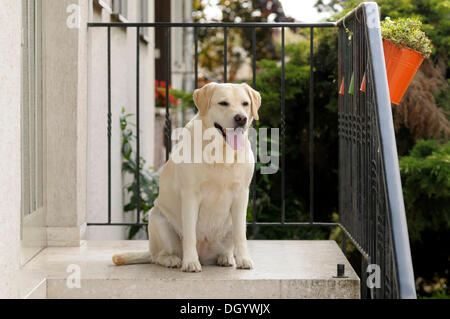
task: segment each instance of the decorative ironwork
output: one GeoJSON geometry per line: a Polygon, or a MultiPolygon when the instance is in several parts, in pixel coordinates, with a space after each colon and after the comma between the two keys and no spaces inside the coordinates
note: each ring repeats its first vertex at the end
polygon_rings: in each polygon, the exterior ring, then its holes
{"type": "MultiPolygon", "coordinates": [[[[408,260],[409,246],[407,255],[399,254],[396,246],[405,242],[394,243],[393,234],[407,233],[406,229],[393,224],[391,216],[404,218],[403,199],[401,193],[394,194],[395,188],[389,185],[399,185],[399,176],[389,176],[385,166],[389,165],[398,171],[398,164],[386,161],[387,156],[396,158],[395,137],[389,127],[381,127],[380,120],[383,116],[392,123],[392,116],[388,117],[385,110],[390,111],[390,103],[386,104],[385,97],[389,97],[383,57],[375,56],[381,41],[379,29],[378,9],[374,3],[364,3],[338,23],[339,29],[339,83],[344,83],[344,89],[339,98],[339,191],[340,196],[339,206],[340,222],[360,245],[359,249],[363,250],[371,264],[379,265],[381,273],[381,287],[366,288],[365,282],[362,282],[362,296],[369,295],[373,298],[386,298],[415,297],[411,260],[409,254],[409,269],[402,269],[410,279],[403,292],[398,284],[399,258],[404,262],[408,260]],[[366,80],[366,92],[361,92],[360,87],[364,76],[366,80]],[[378,72],[376,79],[374,67],[385,72],[378,72]],[[379,83],[385,84],[378,88],[379,83]]],[[[368,265],[364,262],[363,267],[368,265]]]]}

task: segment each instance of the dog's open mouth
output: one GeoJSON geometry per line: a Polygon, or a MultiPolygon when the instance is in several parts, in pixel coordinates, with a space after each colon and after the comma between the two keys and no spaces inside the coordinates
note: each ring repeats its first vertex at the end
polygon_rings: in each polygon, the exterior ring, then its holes
{"type": "Polygon", "coordinates": [[[224,138],[226,138],[226,131],[227,130],[223,129],[223,127],[216,123],[214,123],[215,128],[221,133],[224,138]]]}
{"type": "Polygon", "coordinates": [[[244,132],[244,128],[240,127],[236,128],[229,128],[225,129],[220,125],[218,123],[214,123],[214,127],[220,132],[228,144],[235,150],[240,150],[244,148],[245,144],[244,132]]]}

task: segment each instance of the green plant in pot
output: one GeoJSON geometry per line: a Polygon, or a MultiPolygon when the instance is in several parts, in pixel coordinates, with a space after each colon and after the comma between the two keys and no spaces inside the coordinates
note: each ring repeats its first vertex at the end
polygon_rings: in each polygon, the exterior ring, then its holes
{"type": "MultiPolygon", "coordinates": [[[[416,18],[401,18],[392,20],[388,17],[381,22],[381,33],[383,40],[383,46],[385,58],[387,77],[389,86],[391,102],[398,105],[423,61],[423,59],[429,57],[432,48],[431,41],[422,30],[422,24],[420,20],[416,18]]],[[[360,89],[365,93],[365,75],[360,89]]]]}

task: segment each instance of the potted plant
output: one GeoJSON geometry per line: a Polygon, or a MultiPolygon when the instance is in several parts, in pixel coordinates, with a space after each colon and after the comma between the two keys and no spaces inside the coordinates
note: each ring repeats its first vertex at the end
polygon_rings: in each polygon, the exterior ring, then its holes
{"type": "MultiPolygon", "coordinates": [[[[383,39],[383,46],[385,58],[387,76],[390,94],[391,102],[398,105],[424,59],[430,56],[432,46],[431,41],[422,30],[422,24],[420,20],[416,18],[401,18],[392,20],[388,17],[381,22],[381,32],[383,39]]],[[[361,91],[365,92],[365,74],[361,86],[361,91]]]]}
{"type": "MultiPolygon", "coordinates": [[[[166,82],[164,81],[159,81],[155,79],[155,105],[156,107],[165,108],[166,106],[166,82]]],[[[178,101],[174,95],[173,94],[171,85],[169,83],[169,107],[173,108],[174,107],[178,106],[178,101]]]]}

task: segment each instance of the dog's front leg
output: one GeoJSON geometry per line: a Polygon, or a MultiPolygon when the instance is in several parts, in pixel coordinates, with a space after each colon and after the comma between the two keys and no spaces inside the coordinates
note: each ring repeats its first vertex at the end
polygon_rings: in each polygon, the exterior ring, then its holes
{"type": "Polygon", "coordinates": [[[233,236],[233,240],[235,249],[235,255],[236,267],[242,269],[253,269],[253,263],[249,255],[248,251],[246,233],[246,223],[247,207],[248,203],[249,193],[248,189],[244,191],[240,191],[235,199],[231,208],[233,236]]]}
{"type": "Polygon", "coordinates": [[[183,250],[182,271],[189,272],[201,272],[201,267],[196,246],[196,227],[198,215],[199,203],[197,202],[195,194],[188,192],[184,192],[181,197],[182,201],[182,242],[183,250]]]}

